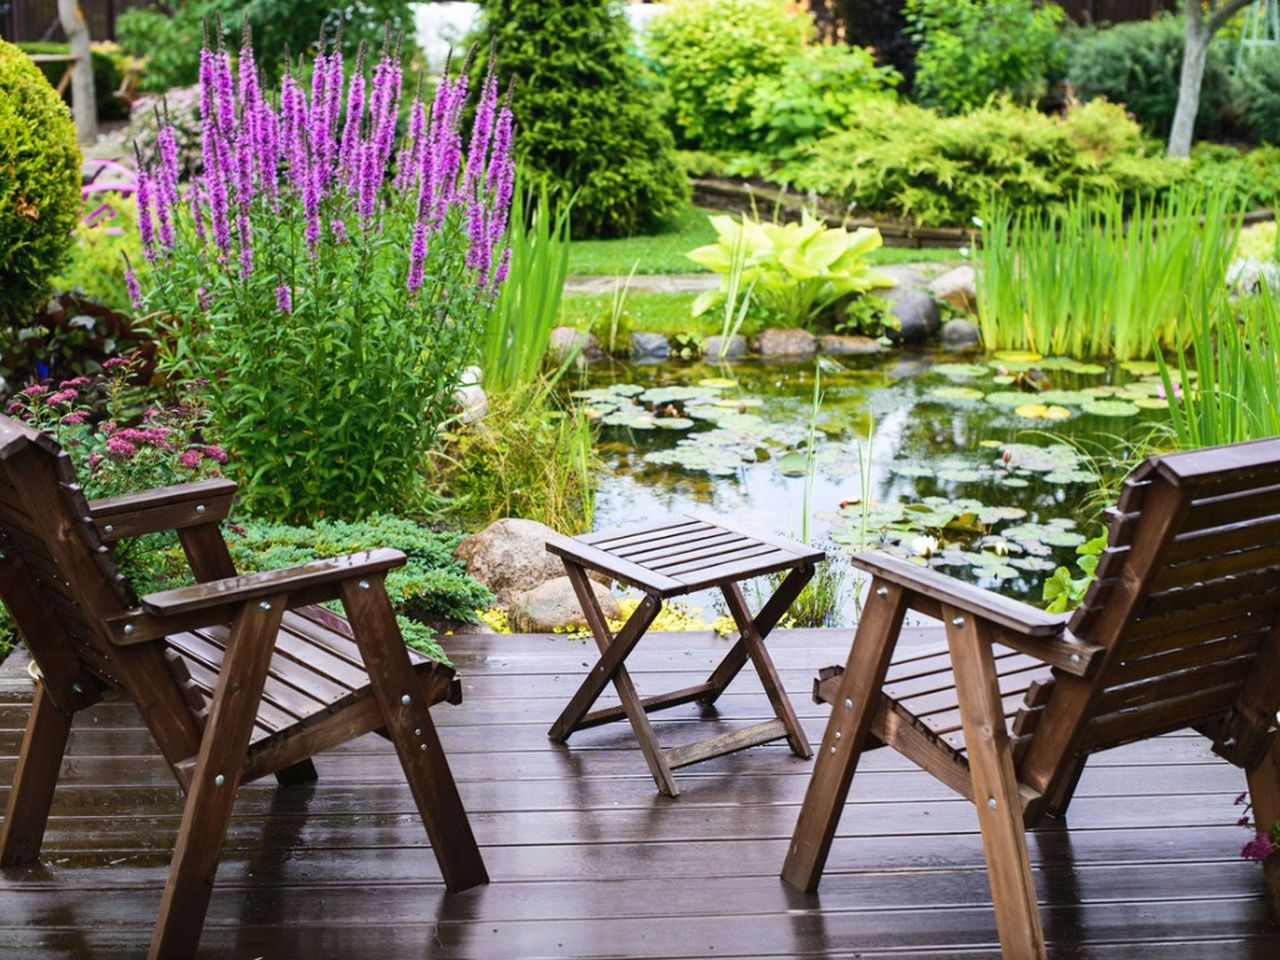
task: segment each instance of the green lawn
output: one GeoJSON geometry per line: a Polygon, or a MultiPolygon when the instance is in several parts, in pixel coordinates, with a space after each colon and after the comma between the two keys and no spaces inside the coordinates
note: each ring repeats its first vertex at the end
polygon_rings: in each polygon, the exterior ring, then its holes
{"type": "MultiPolygon", "coordinates": [[[[619,342],[632,331],[652,331],[666,334],[687,333],[700,337],[718,333],[720,328],[720,313],[711,310],[698,319],[691,318],[691,307],[697,294],[634,292],[627,296],[618,327],[619,342]]],[[[612,309],[612,297],[608,295],[580,294],[565,294],[561,307],[561,324],[589,329],[608,347],[612,309]]]]}
{"type": "MultiPolygon", "coordinates": [[[[570,248],[569,271],[570,275],[605,275],[626,276],[635,265],[637,275],[652,275],[703,272],[703,268],[689,260],[684,254],[696,247],[714,242],[716,235],[707,218],[712,211],[705,211],[691,206],[672,223],[672,229],[660,234],[616,240],[588,240],[574,241],[570,248]]],[[[873,262],[885,264],[911,262],[959,262],[964,259],[954,249],[925,249],[886,247],[875,252],[871,258],[873,262]]]]}

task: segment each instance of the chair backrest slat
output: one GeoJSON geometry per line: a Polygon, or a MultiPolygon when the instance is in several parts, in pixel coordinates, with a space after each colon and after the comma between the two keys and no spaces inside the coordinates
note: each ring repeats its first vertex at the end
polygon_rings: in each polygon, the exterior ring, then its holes
{"type": "MultiPolygon", "coordinates": [[[[1153,458],[1137,470],[1114,513],[1103,571],[1070,624],[1079,638],[1109,647],[1100,670],[1091,682],[1095,687],[1085,722],[1084,747],[1096,749],[1138,739],[1210,719],[1232,708],[1260,654],[1280,633],[1280,441],[1276,439],[1153,458]],[[1131,561],[1130,549],[1141,526],[1144,502],[1161,487],[1167,498],[1180,497],[1180,519],[1165,531],[1164,542],[1143,552],[1156,558],[1151,568],[1138,570],[1131,561]],[[1122,629],[1109,636],[1096,635],[1102,612],[1116,600],[1118,584],[1140,580],[1146,586],[1122,629]]],[[[1276,705],[1280,708],[1280,678],[1276,678],[1276,705]]]]}

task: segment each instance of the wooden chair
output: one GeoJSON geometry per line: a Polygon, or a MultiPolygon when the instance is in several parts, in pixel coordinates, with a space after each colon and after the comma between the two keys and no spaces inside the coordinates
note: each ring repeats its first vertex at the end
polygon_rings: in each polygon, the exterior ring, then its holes
{"type": "Polygon", "coordinates": [[[229,510],[236,485],[226,480],[209,481],[86,503],[67,457],[48,436],[0,415],[0,592],[41,672],[0,835],[0,866],[28,865],[38,857],[73,714],[118,691],[133,701],[186,794],[183,814],[149,955],[153,958],[194,957],[238,785],[274,773],[282,785],[315,780],[312,755],[374,730],[393,742],[450,891],[488,882],[485,869],[428,710],[435,702],[461,700],[453,670],[410,652],[404,645],[384,588],[385,573],[405,561],[399,551],[381,550],[238,577],[218,526],[229,510]],[[110,544],[123,538],[175,528],[199,584],[135,599],[116,567],[110,544]],[[315,604],[340,599],[346,619],[315,604]]]}
{"type": "MultiPolygon", "coordinates": [[[[1280,739],[1275,735],[1280,698],[1280,438],[1151,458],[1129,475],[1116,508],[1108,512],[1109,542],[1083,604],[1073,615],[1054,616],[892,557],[866,553],[854,561],[874,577],[846,667],[824,670],[814,695],[834,707],[784,866],[783,879],[806,892],[816,891],[860,755],[878,746],[892,747],[973,802],[977,809],[1002,949],[1008,960],[1046,957],[1024,828],[1065,813],[1087,757],[1094,752],[1189,727],[1211,739],[1215,753],[1244,768],[1259,824],[1280,820],[1280,739]],[[908,609],[945,621],[946,647],[895,659],[893,650],[908,609]]],[[[1274,856],[1264,867],[1273,907],[1280,915],[1280,863],[1274,856]]]]}

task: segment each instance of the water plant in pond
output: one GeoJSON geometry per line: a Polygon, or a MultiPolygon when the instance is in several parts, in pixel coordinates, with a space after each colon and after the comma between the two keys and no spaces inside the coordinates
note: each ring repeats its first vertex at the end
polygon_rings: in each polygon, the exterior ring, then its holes
{"type": "Polygon", "coordinates": [[[1108,538],[1105,533],[1076,547],[1076,566],[1081,573],[1081,577],[1073,577],[1069,568],[1065,566],[1058,566],[1051,577],[1046,580],[1042,589],[1042,598],[1045,602],[1047,611],[1053,613],[1065,612],[1079,606],[1095,576],[1100,556],[1106,547],[1108,538]]]}
{"type": "Polygon", "coordinates": [[[731,290],[747,283],[754,303],[789,326],[806,327],[842,298],[874,288],[894,286],[893,278],[872,267],[866,255],[883,245],[879,230],[861,227],[851,232],[841,227],[830,228],[805,210],[800,223],[769,223],[743,213],[740,218],[717,216],[710,218],[718,236],[718,242],[694,249],[688,255],[691,260],[723,276],[719,289],[702,294],[692,306],[695,318],[726,299],[731,290]]]}
{"type": "Polygon", "coordinates": [[[240,463],[241,495],[254,510],[291,519],[365,515],[410,501],[420,490],[421,462],[452,412],[453,396],[509,269],[505,230],[513,188],[513,120],[491,74],[482,87],[468,140],[460,132],[469,84],[465,75],[442,77],[432,104],[413,98],[403,139],[396,136],[402,79],[399,57],[388,45],[367,82],[360,61],[347,82],[341,51],[320,48],[312,65],[310,94],[286,71],[278,103],[259,88],[253,48],[246,41],[235,64],[227,50],[202,49],[200,75],[203,176],[181,195],[173,129],[162,123],[155,157],[139,158],[138,223],[148,268],[129,278],[132,295],[157,329],[167,368],[180,377],[207,380],[212,421],[240,463]]]}
{"type": "Polygon", "coordinates": [[[997,196],[985,206],[981,219],[982,242],[978,288],[979,323],[985,345],[992,350],[1019,349],[1084,357],[1148,358],[1161,349],[1180,350],[1190,342],[1202,301],[1196,291],[1216,291],[1222,287],[1236,241],[1235,210],[1228,195],[1220,191],[1207,194],[1179,188],[1160,200],[1137,200],[1126,217],[1127,204],[1118,196],[1075,200],[1048,213],[1017,211],[997,196]]]}
{"type": "Polygon", "coordinates": [[[480,360],[486,389],[501,391],[534,381],[540,376],[553,327],[557,322],[569,260],[571,203],[552,204],[544,183],[539,192],[516,190],[513,196],[507,241],[509,250],[509,272],[492,309],[486,314],[480,340],[480,360]]]}
{"type": "Polygon", "coordinates": [[[1158,358],[1160,376],[1167,399],[1171,426],[1178,445],[1184,449],[1280,436],[1280,300],[1264,286],[1257,295],[1239,300],[1234,307],[1223,296],[1215,298],[1215,304],[1202,312],[1195,329],[1190,362],[1181,354],[1174,369],[1158,358]]]}

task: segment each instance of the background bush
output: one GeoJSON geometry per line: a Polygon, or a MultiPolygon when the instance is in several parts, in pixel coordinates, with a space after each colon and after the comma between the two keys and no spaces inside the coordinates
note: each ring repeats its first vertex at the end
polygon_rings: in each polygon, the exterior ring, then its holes
{"type": "Polygon", "coordinates": [[[676,158],[671,133],[662,122],[660,93],[634,54],[629,24],[615,0],[574,0],[553,4],[535,0],[485,0],[479,36],[482,45],[494,44],[502,85],[514,82],[513,110],[517,121],[516,153],[526,184],[535,189],[545,185],[564,199],[574,195],[573,226],[575,236],[625,236],[656,228],[682,208],[687,196],[687,179],[676,158]]]}
{"type": "MultiPolygon", "coordinates": [[[[1182,19],[1164,15],[1153,20],[1132,22],[1101,29],[1082,31],[1070,52],[1068,75],[1076,94],[1084,100],[1100,97],[1125,105],[1149,135],[1167,139],[1176,107],[1184,40],[1182,19]]],[[[1221,42],[1210,43],[1195,130],[1196,137],[1207,137],[1219,132],[1230,97],[1230,80],[1227,68],[1227,54],[1221,42]]]]}
{"type": "Polygon", "coordinates": [[[913,97],[918,102],[953,114],[982,104],[995,95],[1006,96],[1021,104],[1033,104],[1047,93],[1052,82],[1061,76],[1065,63],[1065,49],[1058,32],[1065,15],[1056,3],[1038,5],[1029,0],[907,0],[905,11],[911,34],[917,44],[913,97]]]}
{"type": "Polygon", "coordinates": [[[829,129],[842,127],[854,118],[865,98],[891,88],[902,78],[892,67],[878,67],[871,53],[863,48],[840,46],[810,46],[788,60],[778,77],[761,79],[750,99],[752,111],[749,122],[756,148],[766,147],[773,152],[784,152],[798,145],[811,142],[829,129]]]}
{"type": "Polygon", "coordinates": [[[873,49],[880,63],[894,67],[904,77],[899,90],[905,94],[910,91],[915,76],[915,45],[908,32],[903,0],[834,0],[834,5],[838,11],[845,28],[845,38],[851,44],[873,49]]]}
{"type": "Polygon", "coordinates": [[[197,81],[203,23],[221,15],[228,47],[239,50],[242,15],[248,14],[260,65],[269,84],[274,84],[283,70],[286,44],[294,58],[315,46],[323,24],[331,37],[341,23],[343,52],[353,58],[362,39],[376,52],[384,36],[384,24],[389,22],[393,33],[405,35],[405,52],[413,51],[414,22],[411,6],[406,0],[357,0],[331,4],[302,0],[189,0],[171,5],[172,16],[155,8],[133,9],[118,17],[116,28],[121,47],[128,53],[148,58],[140,89],[159,93],[171,87],[191,85],[197,81]]]}
{"type": "Polygon", "coordinates": [[[1236,74],[1233,89],[1236,112],[1251,135],[1259,141],[1280,146],[1280,55],[1274,54],[1255,57],[1236,74]]]}
{"type": "Polygon", "coordinates": [[[1274,206],[1280,190],[1280,146],[1263,146],[1250,150],[1244,150],[1225,144],[1202,143],[1195,146],[1192,151],[1189,175],[1208,188],[1226,187],[1234,194],[1238,202],[1250,209],[1274,206]]]}
{"type": "Polygon", "coordinates": [[[650,23],[644,46],[666,81],[672,98],[672,119],[680,145],[715,152],[749,151],[757,147],[752,131],[753,95],[761,82],[779,79],[787,65],[798,56],[813,31],[811,18],[795,10],[784,0],[678,0],[650,23]]]}
{"type": "Polygon", "coordinates": [[[117,311],[127,312],[132,309],[125,281],[126,256],[139,269],[145,262],[137,228],[136,204],[132,197],[122,197],[116,194],[96,194],[88,205],[95,209],[106,203],[115,211],[114,216],[102,216],[89,225],[82,221],[76,224],[73,243],[63,268],[53,280],[53,286],[59,290],[80,292],[117,311]]]}
{"type": "MultiPolygon", "coordinates": [[[[121,119],[128,116],[129,107],[114,95],[120,88],[127,66],[128,57],[116,44],[95,43],[90,47],[95,87],[95,95],[99,119],[121,119]]],[[[31,54],[52,54],[65,56],[69,54],[69,45],[64,43],[25,42],[18,45],[25,52],[31,54]]],[[[37,64],[46,78],[55,87],[67,70],[67,64],[54,62],[37,64]]],[[[69,107],[71,101],[71,84],[68,83],[62,97],[69,107]]]]}
{"type": "Polygon", "coordinates": [[[908,217],[924,225],[968,226],[987,196],[996,191],[1017,209],[1063,202],[1081,192],[1153,192],[1168,186],[1177,173],[1163,158],[1147,156],[1140,129],[1118,106],[1097,100],[1056,117],[1001,101],[960,116],[946,118],[919,106],[869,99],[850,128],[819,140],[797,160],[774,174],[800,188],[856,202],[862,211],[908,217]]]}
{"type": "Polygon", "coordinates": [[[70,112],[33,62],[13,44],[0,41],[0,322],[25,322],[49,289],[49,280],[62,265],[80,212],[81,157],[70,112]]]}

